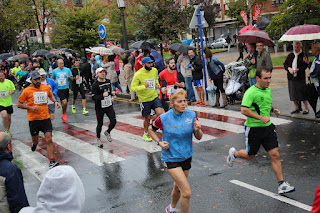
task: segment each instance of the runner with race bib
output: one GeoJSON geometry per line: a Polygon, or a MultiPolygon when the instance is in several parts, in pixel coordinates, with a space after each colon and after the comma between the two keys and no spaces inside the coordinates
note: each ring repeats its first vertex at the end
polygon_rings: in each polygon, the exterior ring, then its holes
{"type": "Polygon", "coordinates": [[[112,98],[115,94],[115,93],[111,88],[111,83],[109,79],[106,79],[106,73],[104,69],[99,67],[96,71],[97,80],[92,86],[92,97],[95,102],[95,107],[97,123],[96,131],[97,141],[99,147],[103,147],[103,145],[100,138],[102,129],[103,123],[104,114],[106,114],[108,117],[110,121],[108,128],[104,133],[107,138],[108,142],[112,142],[112,139],[110,134],[111,130],[115,127],[116,123],[116,117],[115,112],[112,105],[112,98]]]}

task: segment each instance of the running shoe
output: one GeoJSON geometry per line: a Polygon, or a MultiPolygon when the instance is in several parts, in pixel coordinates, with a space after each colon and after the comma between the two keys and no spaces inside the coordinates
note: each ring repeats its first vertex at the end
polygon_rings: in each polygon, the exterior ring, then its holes
{"type": "Polygon", "coordinates": [[[62,120],[65,124],[67,121],[67,115],[66,114],[62,114],[61,117],[62,120]]]}
{"type": "Polygon", "coordinates": [[[32,144],[31,149],[33,152],[36,150],[37,145],[32,144]]]}
{"type": "Polygon", "coordinates": [[[8,130],[3,131],[11,136],[11,132],[8,130]]]}
{"type": "Polygon", "coordinates": [[[52,168],[57,166],[60,164],[54,160],[53,160],[51,161],[50,161],[49,165],[49,169],[53,169],[52,168]]]}
{"type": "Polygon", "coordinates": [[[148,134],[144,134],[143,136],[143,140],[150,142],[152,141],[152,139],[148,134]]]}
{"type": "Polygon", "coordinates": [[[229,154],[227,158],[227,163],[229,167],[232,167],[235,160],[235,158],[234,154],[237,150],[233,147],[229,149],[229,154]]]}
{"type": "Polygon", "coordinates": [[[72,105],[72,113],[75,114],[76,114],[76,110],[75,105],[72,105]]]}
{"type": "Polygon", "coordinates": [[[166,213],[176,213],[176,211],[170,211],[170,205],[168,205],[165,209],[166,213]]]}
{"type": "Polygon", "coordinates": [[[110,133],[108,133],[107,129],[104,133],[104,134],[106,137],[108,141],[108,142],[112,142],[112,139],[110,133]]]}
{"type": "Polygon", "coordinates": [[[290,185],[288,182],[283,182],[282,184],[278,185],[278,194],[290,193],[291,192],[295,191],[295,187],[290,185]]]}
{"type": "Polygon", "coordinates": [[[115,92],[116,93],[120,93],[121,92],[118,88],[115,92]]]}
{"type": "Polygon", "coordinates": [[[97,138],[96,141],[98,143],[98,147],[101,148],[103,147],[103,143],[102,143],[100,138],[97,138]]]}
{"type": "Polygon", "coordinates": [[[201,103],[202,106],[206,106],[206,103],[204,102],[201,103]]]}
{"type": "Polygon", "coordinates": [[[83,108],[83,115],[88,115],[90,113],[85,109],[87,108],[83,108]]]}

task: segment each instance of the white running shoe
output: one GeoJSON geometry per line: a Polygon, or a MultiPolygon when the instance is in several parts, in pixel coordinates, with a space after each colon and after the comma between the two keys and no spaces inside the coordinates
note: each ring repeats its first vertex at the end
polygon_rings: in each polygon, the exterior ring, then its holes
{"type": "Polygon", "coordinates": [[[112,142],[112,139],[110,133],[107,132],[107,129],[104,133],[108,141],[108,142],[112,142]]]}
{"type": "Polygon", "coordinates": [[[291,192],[295,191],[295,187],[290,185],[288,182],[284,182],[280,185],[278,185],[278,194],[290,193],[291,192]]]}
{"type": "Polygon", "coordinates": [[[227,158],[227,163],[229,167],[232,167],[234,163],[235,159],[234,154],[237,150],[233,147],[232,146],[229,150],[229,154],[227,158]]]}
{"type": "Polygon", "coordinates": [[[103,147],[103,142],[102,144],[101,139],[97,138],[96,141],[98,143],[98,147],[101,148],[103,147]]]}

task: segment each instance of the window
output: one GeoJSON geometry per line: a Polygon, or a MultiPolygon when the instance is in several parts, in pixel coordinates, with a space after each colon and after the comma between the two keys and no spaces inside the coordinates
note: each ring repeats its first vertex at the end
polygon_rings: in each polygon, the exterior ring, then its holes
{"type": "Polygon", "coordinates": [[[30,37],[33,38],[31,37],[36,37],[37,36],[36,31],[37,30],[31,29],[30,32],[30,37]]]}
{"type": "Polygon", "coordinates": [[[272,6],[275,7],[281,6],[284,2],[284,0],[272,0],[272,6]]]}

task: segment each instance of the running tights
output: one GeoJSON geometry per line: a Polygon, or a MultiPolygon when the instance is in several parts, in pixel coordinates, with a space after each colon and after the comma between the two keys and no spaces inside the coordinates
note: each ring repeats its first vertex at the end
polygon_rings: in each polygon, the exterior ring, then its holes
{"type": "Polygon", "coordinates": [[[96,117],[97,121],[96,134],[97,138],[100,138],[102,129],[103,123],[104,114],[106,114],[110,121],[107,131],[109,134],[114,127],[115,127],[116,123],[116,116],[114,111],[113,106],[110,106],[110,107],[102,109],[96,109],[96,117]]]}

